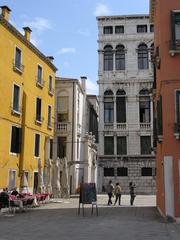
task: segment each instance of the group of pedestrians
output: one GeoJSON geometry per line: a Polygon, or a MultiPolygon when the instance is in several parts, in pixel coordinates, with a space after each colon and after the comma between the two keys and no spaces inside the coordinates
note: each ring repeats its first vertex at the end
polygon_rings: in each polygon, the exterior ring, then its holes
{"type": "MultiPolygon", "coordinates": [[[[118,200],[119,205],[121,205],[121,199],[122,189],[119,183],[116,183],[115,188],[114,186],[111,180],[110,180],[108,185],[107,187],[108,201],[108,205],[112,205],[113,204],[112,199],[112,198],[115,194],[115,198],[114,207],[116,204],[118,200]]],[[[135,198],[136,194],[135,196],[135,187],[136,187],[134,183],[133,182],[129,182],[129,186],[130,200],[130,205],[133,205],[135,198]]]]}

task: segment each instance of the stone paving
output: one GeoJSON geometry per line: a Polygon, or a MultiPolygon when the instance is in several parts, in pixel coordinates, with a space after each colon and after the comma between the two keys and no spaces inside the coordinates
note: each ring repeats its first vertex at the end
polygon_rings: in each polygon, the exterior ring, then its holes
{"type": "Polygon", "coordinates": [[[91,205],[85,205],[85,216],[77,215],[78,199],[74,198],[61,200],[51,200],[51,203],[43,204],[37,208],[31,209],[24,213],[17,213],[14,215],[4,213],[0,215],[0,240],[50,240],[60,239],[63,240],[104,240],[108,239],[115,240],[176,240],[180,240],[180,225],[176,223],[168,223],[160,216],[155,207],[155,196],[137,196],[135,202],[135,206],[129,206],[129,195],[122,196],[122,206],[107,206],[107,195],[98,195],[98,204],[99,216],[95,215],[91,216],[91,205]]]}

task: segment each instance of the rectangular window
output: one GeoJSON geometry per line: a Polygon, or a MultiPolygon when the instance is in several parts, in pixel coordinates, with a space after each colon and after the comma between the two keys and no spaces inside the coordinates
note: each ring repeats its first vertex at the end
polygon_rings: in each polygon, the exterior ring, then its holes
{"type": "Polygon", "coordinates": [[[15,68],[20,69],[18,70],[22,70],[21,63],[21,56],[22,58],[21,50],[17,47],[16,46],[15,53],[15,68]]]}
{"type": "Polygon", "coordinates": [[[141,176],[152,176],[152,172],[153,172],[151,167],[144,167],[142,168],[141,169],[141,176]]]}
{"type": "Polygon", "coordinates": [[[120,26],[115,26],[115,34],[123,34],[124,32],[124,26],[122,25],[120,26]]]}
{"type": "Polygon", "coordinates": [[[113,123],[114,121],[114,102],[104,102],[104,122],[107,123],[113,123]]]}
{"type": "Polygon", "coordinates": [[[148,97],[142,97],[142,95],[139,99],[139,111],[140,119],[140,123],[150,123],[150,98],[148,97]]]}
{"type": "Polygon", "coordinates": [[[110,175],[110,177],[114,176],[114,168],[104,168],[104,175],[105,177],[109,177],[110,175]]]}
{"type": "Polygon", "coordinates": [[[48,107],[48,127],[52,127],[51,116],[52,118],[52,108],[49,104],[48,107]]]}
{"type": "Polygon", "coordinates": [[[66,137],[58,137],[57,140],[57,157],[62,158],[66,157],[66,143],[67,145],[66,141],[66,137]]]}
{"type": "Polygon", "coordinates": [[[126,167],[121,167],[117,168],[117,176],[119,176],[123,177],[128,176],[128,168],[126,167]]]}
{"type": "Polygon", "coordinates": [[[43,83],[42,78],[42,68],[39,64],[38,66],[37,71],[37,83],[42,84],[43,83]]]}
{"type": "Polygon", "coordinates": [[[175,47],[180,46],[180,11],[172,11],[171,16],[172,33],[172,37],[173,45],[175,45],[175,47]]]}
{"type": "Polygon", "coordinates": [[[9,181],[8,188],[11,190],[16,187],[16,171],[14,170],[10,170],[9,173],[9,181]]]}
{"type": "Polygon", "coordinates": [[[11,139],[11,150],[10,148],[11,153],[20,153],[21,151],[21,143],[22,133],[22,129],[15,126],[12,126],[11,139]]]}
{"type": "Polygon", "coordinates": [[[146,155],[149,154],[147,155],[151,154],[151,136],[141,136],[141,152],[142,156],[144,154],[146,155]]]}
{"type": "Polygon", "coordinates": [[[127,155],[127,143],[126,136],[120,136],[118,137],[117,138],[117,154],[120,155],[127,155]]]}
{"type": "Polygon", "coordinates": [[[126,98],[124,97],[117,97],[116,100],[116,117],[117,123],[126,123],[126,98]]]}
{"type": "Polygon", "coordinates": [[[114,137],[112,136],[105,136],[104,139],[104,154],[107,155],[113,155],[114,153],[114,137]]]}
{"type": "Polygon", "coordinates": [[[26,171],[24,171],[22,176],[23,180],[23,186],[21,187],[28,187],[29,173],[26,171]]]}
{"type": "Polygon", "coordinates": [[[42,122],[40,121],[42,121],[41,114],[41,109],[42,105],[41,107],[42,103],[42,100],[40,98],[36,98],[36,121],[42,122]]]}
{"type": "Polygon", "coordinates": [[[57,113],[57,121],[60,122],[68,122],[68,113],[57,113]]]}
{"type": "Polygon", "coordinates": [[[147,31],[147,25],[137,25],[137,33],[146,33],[147,31]]]}
{"type": "Polygon", "coordinates": [[[162,96],[160,96],[159,100],[157,102],[157,135],[162,136],[163,134],[163,118],[162,113],[163,115],[162,110],[162,96]]]}
{"type": "Polygon", "coordinates": [[[48,89],[49,92],[52,92],[52,76],[49,76],[48,89]]]}
{"type": "Polygon", "coordinates": [[[40,134],[35,134],[35,141],[34,154],[35,157],[39,157],[40,155],[40,134]]]}
{"type": "Polygon", "coordinates": [[[53,139],[50,139],[50,159],[53,159],[53,139]]]}
{"type": "Polygon", "coordinates": [[[105,26],[104,29],[104,34],[113,34],[113,27],[111,26],[105,26]]]}
{"type": "Polygon", "coordinates": [[[154,32],[154,25],[152,23],[150,26],[150,32],[154,32]]]}
{"type": "Polygon", "coordinates": [[[20,112],[20,105],[19,107],[20,101],[20,87],[14,84],[13,93],[13,111],[20,112]]]}

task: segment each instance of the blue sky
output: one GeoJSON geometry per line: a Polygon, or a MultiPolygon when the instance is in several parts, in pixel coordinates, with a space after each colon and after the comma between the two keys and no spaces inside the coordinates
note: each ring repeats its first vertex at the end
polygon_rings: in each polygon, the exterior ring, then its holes
{"type": "Polygon", "coordinates": [[[28,26],[32,29],[31,40],[46,56],[52,55],[55,58],[54,63],[58,69],[57,76],[66,77],[78,78],[81,76],[88,76],[87,87],[87,93],[97,94],[98,90],[96,82],[98,80],[97,71],[98,67],[97,42],[97,27],[96,16],[107,15],[119,15],[132,14],[149,13],[149,0],[50,0],[0,0],[0,5],[6,5],[11,9],[10,20],[13,25],[21,31],[23,26],[28,26]]]}

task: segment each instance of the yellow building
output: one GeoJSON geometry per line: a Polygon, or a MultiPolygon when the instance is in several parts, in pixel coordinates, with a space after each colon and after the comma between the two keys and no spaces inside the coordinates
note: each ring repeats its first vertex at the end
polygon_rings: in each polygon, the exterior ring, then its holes
{"type": "Polygon", "coordinates": [[[10,189],[16,186],[19,188],[28,185],[31,191],[37,191],[38,185],[38,163],[42,165],[42,171],[44,170],[44,166],[47,159],[52,158],[52,151],[51,146],[54,133],[54,99],[55,77],[56,67],[52,64],[53,57],[47,57],[40,52],[30,41],[30,36],[31,30],[28,26],[24,28],[24,36],[8,21],[10,10],[7,6],[1,6],[2,12],[0,18],[0,76],[0,189],[7,187],[10,189]]]}

